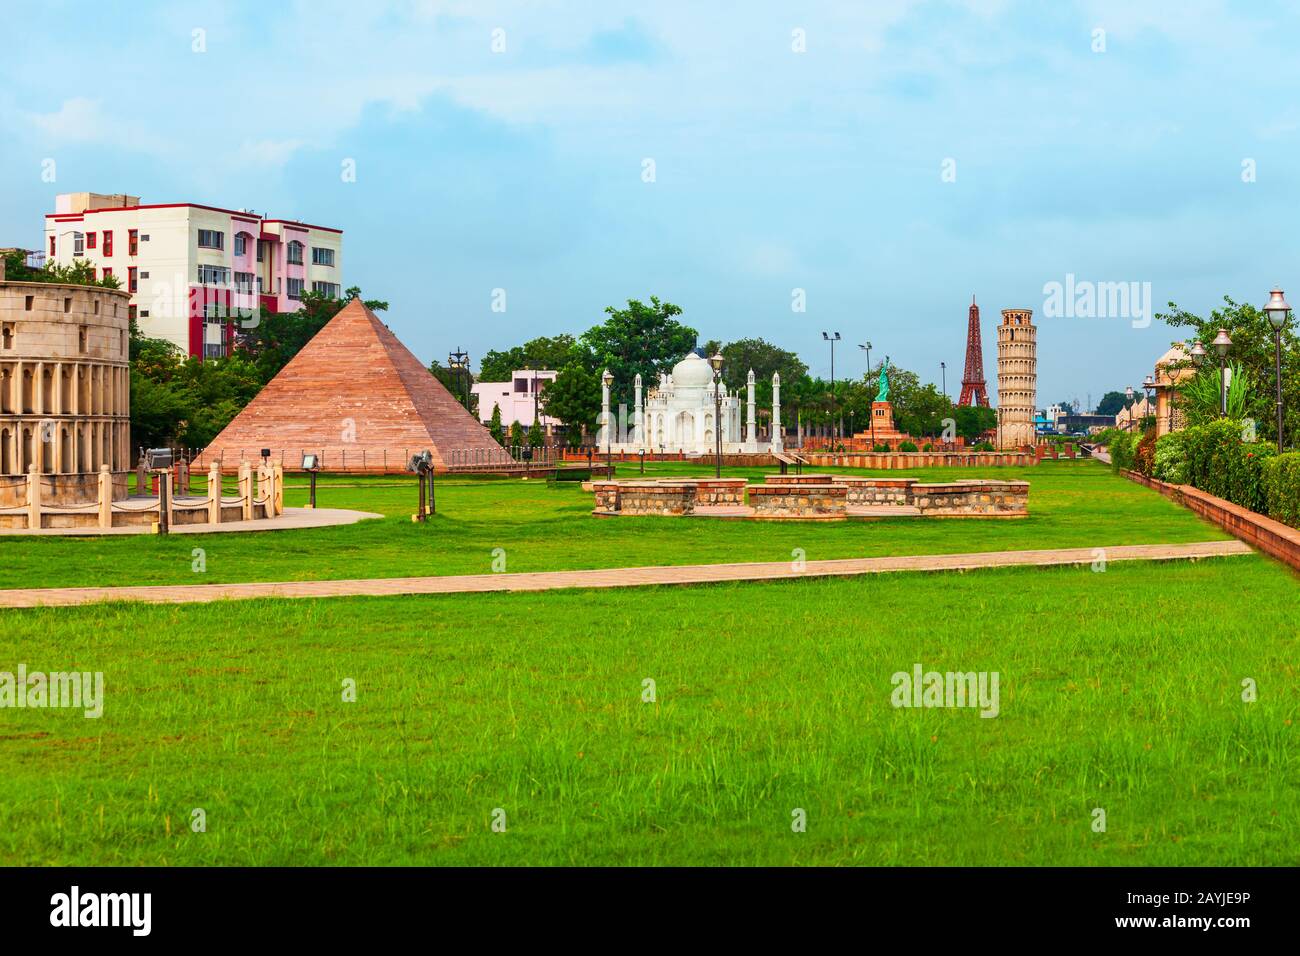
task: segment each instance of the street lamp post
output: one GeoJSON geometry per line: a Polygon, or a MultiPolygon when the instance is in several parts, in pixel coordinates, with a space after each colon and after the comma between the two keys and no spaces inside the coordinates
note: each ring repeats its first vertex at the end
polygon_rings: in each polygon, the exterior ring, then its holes
{"type": "Polygon", "coordinates": [[[448,369],[456,372],[456,378],[460,381],[464,404],[467,410],[469,409],[469,390],[463,376],[468,372],[468,365],[469,357],[467,353],[459,349],[449,354],[448,359],[448,369]]]}
{"type": "Polygon", "coordinates": [[[1226,329],[1221,328],[1211,344],[1220,358],[1220,417],[1226,417],[1227,409],[1227,391],[1226,356],[1232,344],[1231,340],[1226,329]]]}
{"type": "MultiPolygon", "coordinates": [[[[859,345],[859,348],[863,349],[866,353],[867,371],[868,378],[871,373],[870,353],[872,346],[872,342],[868,341],[859,345]]],[[[874,425],[874,414],[869,408],[869,429],[871,434],[872,450],[874,451],[875,446],[874,425]]]]}
{"type": "Polygon", "coordinates": [[[1281,362],[1281,333],[1287,322],[1290,308],[1280,288],[1276,287],[1270,292],[1270,299],[1265,309],[1275,334],[1276,419],[1277,423],[1277,450],[1280,455],[1283,451],[1283,426],[1284,422],[1281,362]]]}
{"type": "Polygon", "coordinates": [[[721,478],[722,446],[722,425],[720,415],[720,397],[721,369],[723,365],[724,359],[721,353],[716,353],[708,361],[714,373],[715,409],[714,425],[715,435],[715,477],[721,478]]]}
{"type": "Polygon", "coordinates": [[[947,398],[946,383],[946,362],[941,361],[941,374],[942,388],[945,399],[947,398]]]}
{"type": "MultiPolygon", "coordinates": [[[[608,412],[604,417],[604,429],[606,433],[607,477],[613,477],[612,462],[612,430],[608,412]]],[[[607,392],[610,388],[614,378],[611,372],[607,368],[602,377],[603,383],[607,392]]]]}
{"type": "MultiPolygon", "coordinates": [[[[834,354],[835,341],[836,342],[841,340],[841,335],[838,331],[834,332],[829,332],[823,331],[823,339],[830,343],[831,355],[831,396],[832,406],[835,407],[835,397],[834,393],[835,385],[834,354]]],[[[833,416],[832,421],[832,451],[836,438],[836,433],[835,420],[833,416]]],[[[842,420],[840,420],[838,426],[840,434],[842,432],[842,420]]]]}
{"type": "Polygon", "coordinates": [[[1126,387],[1125,392],[1126,399],[1128,403],[1127,408],[1129,418],[1127,430],[1131,432],[1133,427],[1133,406],[1134,390],[1131,385],[1126,387]]]}
{"type": "MultiPolygon", "coordinates": [[[[1155,381],[1153,375],[1148,373],[1143,382],[1143,388],[1145,401],[1148,411],[1151,409],[1151,405],[1152,395],[1155,389],[1155,381]]],[[[1158,431],[1158,419],[1157,421],[1157,433],[1158,431]]]]}

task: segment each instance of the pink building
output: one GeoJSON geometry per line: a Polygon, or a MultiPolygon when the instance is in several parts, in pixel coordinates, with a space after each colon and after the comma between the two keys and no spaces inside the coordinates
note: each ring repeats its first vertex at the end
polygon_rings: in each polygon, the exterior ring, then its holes
{"type": "MultiPolygon", "coordinates": [[[[511,382],[479,382],[473,385],[471,390],[478,398],[478,412],[480,420],[484,423],[490,422],[494,408],[499,407],[501,411],[501,421],[507,429],[515,420],[525,427],[533,425],[535,409],[540,412],[540,397],[547,383],[554,380],[558,373],[553,370],[515,370],[511,382]]],[[[538,416],[541,425],[549,432],[554,425],[563,424],[541,412],[538,416]]]]}
{"type": "Polygon", "coordinates": [[[303,292],[313,291],[341,298],[342,230],[281,219],[269,219],[249,210],[232,210],[191,203],[141,204],[138,197],[120,194],[71,193],[56,197],[56,211],[45,216],[45,252],[49,260],[67,265],[82,259],[95,265],[96,275],[114,274],[131,296],[129,310],[143,334],[172,341],[186,354],[203,358],[220,357],[230,354],[238,324],[256,321],[259,304],[272,312],[297,312],[303,292]]]}

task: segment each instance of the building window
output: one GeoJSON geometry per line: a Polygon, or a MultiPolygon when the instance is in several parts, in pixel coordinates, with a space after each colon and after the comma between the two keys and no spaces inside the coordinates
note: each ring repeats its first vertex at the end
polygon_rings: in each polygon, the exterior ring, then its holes
{"type": "Polygon", "coordinates": [[[335,299],[340,298],[340,284],[320,281],[313,281],[312,286],[312,291],[335,299]]]}
{"type": "Polygon", "coordinates": [[[198,247],[201,248],[220,250],[224,249],[224,233],[216,230],[198,229],[198,247]]]}
{"type": "Polygon", "coordinates": [[[73,256],[84,256],[84,235],[80,232],[73,232],[73,256]]]}
{"type": "Polygon", "coordinates": [[[303,252],[304,244],[295,240],[290,242],[287,247],[287,252],[286,261],[290,264],[295,264],[299,265],[303,264],[303,252]]]}
{"type": "Polygon", "coordinates": [[[267,244],[265,240],[258,239],[257,243],[256,252],[256,260],[263,263],[267,244]]]}
{"type": "Polygon", "coordinates": [[[287,297],[296,300],[300,300],[302,296],[304,285],[304,280],[300,279],[289,278],[287,281],[287,297]]]}
{"type": "Polygon", "coordinates": [[[128,254],[135,257],[138,253],[138,240],[139,242],[138,230],[132,229],[128,231],[128,254]]]}
{"type": "Polygon", "coordinates": [[[87,233],[85,239],[85,249],[92,249],[96,248],[96,233],[92,231],[87,233]]]}
{"type": "Polygon", "coordinates": [[[56,236],[49,236],[49,256],[52,260],[56,254],[56,236]]]}
{"type": "Polygon", "coordinates": [[[102,270],[102,278],[107,278],[113,276],[113,269],[110,267],[104,267],[102,270]]]}
{"type": "Polygon", "coordinates": [[[4,349],[12,349],[15,336],[15,327],[14,323],[4,323],[0,332],[0,339],[2,339],[4,349]]]}
{"type": "Polygon", "coordinates": [[[242,257],[246,255],[247,249],[246,250],[248,234],[242,233],[236,233],[234,240],[234,255],[242,257]]]}
{"type": "Polygon", "coordinates": [[[333,267],[335,263],[335,250],[330,248],[312,247],[312,265],[333,267]]]}
{"type": "Polygon", "coordinates": [[[242,293],[250,293],[254,290],[255,278],[254,273],[240,272],[234,272],[234,278],[236,291],[242,293]]]}
{"type": "Polygon", "coordinates": [[[83,325],[79,327],[79,351],[84,354],[87,350],[88,330],[87,326],[83,325]]]}
{"type": "Polygon", "coordinates": [[[200,285],[225,285],[229,283],[231,271],[228,267],[200,264],[197,269],[197,280],[200,285]]]}
{"type": "Polygon", "coordinates": [[[103,232],[102,255],[105,257],[111,257],[113,254],[113,232],[106,230],[103,232]]]}
{"type": "Polygon", "coordinates": [[[128,305],[128,318],[130,323],[136,322],[137,318],[137,307],[134,305],[128,305]]]}
{"type": "Polygon", "coordinates": [[[138,291],[138,271],[137,267],[128,267],[128,291],[133,294],[138,291]]]}

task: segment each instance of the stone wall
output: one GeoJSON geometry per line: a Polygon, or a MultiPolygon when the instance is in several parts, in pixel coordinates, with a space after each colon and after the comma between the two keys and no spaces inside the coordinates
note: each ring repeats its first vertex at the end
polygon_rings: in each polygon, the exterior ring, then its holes
{"type": "Polygon", "coordinates": [[[918,483],[911,486],[911,504],[918,508],[923,516],[942,517],[969,516],[1014,518],[1027,516],[1028,483],[1022,481],[967,480],[953,483],[918,483]]]}
{"type": "Polygon", "coordinates": [[[697,491],[692,481],[664,482],[649,481],[638,482],[597,481],[592,483],[596,498],[595,515],[619,514],[636,515],[690,515],[694,513],[697,491]]]}
{"type": "Polygon", "coordinates": [[[845,518],[848,487],[842,484],[827,483],[823,484],[776,484],[754,485],[749,488],[749,502],[755,518],[845,518]]]}
{"type": "Polygon", "coordinates": [[[918,479],[911,478],[889,479],[880,479],[861,476],[848,476],[836,475],[831,480],[836,483],[843,483],[847,488],[847,504],[852,505],[875,506],[903,506],[912,504],[912,494],[911,489],[918,479]]]}

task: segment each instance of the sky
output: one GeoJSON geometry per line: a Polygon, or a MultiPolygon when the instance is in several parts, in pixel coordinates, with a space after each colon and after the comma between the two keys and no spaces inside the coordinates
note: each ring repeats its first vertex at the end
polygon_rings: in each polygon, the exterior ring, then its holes
{"type": "Polygon", "coordinates": [[[761,337],[799,353],[814,374],[830,375],[830,350],[821,332],[837,330],[836,377],[864,372],[862,344],[937,383],[959,391],[971,295],[981,304],[985,371],[992,392],[996,377],[996,326],[1001,308],[1032,308],[1038,332],[1038,404],[1087,399],[1140,382],[1178,333],[1149,316],[1170,302],[1205,315],[1227,296],[1261,305],[1273,284],[1296,285],[1289,213],[1296,209],[1300,11],[1285,3],[951,0],[947,2],[495,2],[313,3],[50,3],[0,63],[0,246],[38,247],[57,192],[127,192],[147,202],[199,202],[344,229],[343,282],[391,304],[385,321],[422,361],[510,347],[538,335],[581,332],[603,320],[604,307],[654,295],[679,305],[701,340],[761,337]],[[1086,283],[1137,283],[1128,305],[1113,296],[1087,305],[1086,283]],[[1068,309],[1052,284],[1072,291],[1068,309]]]}

